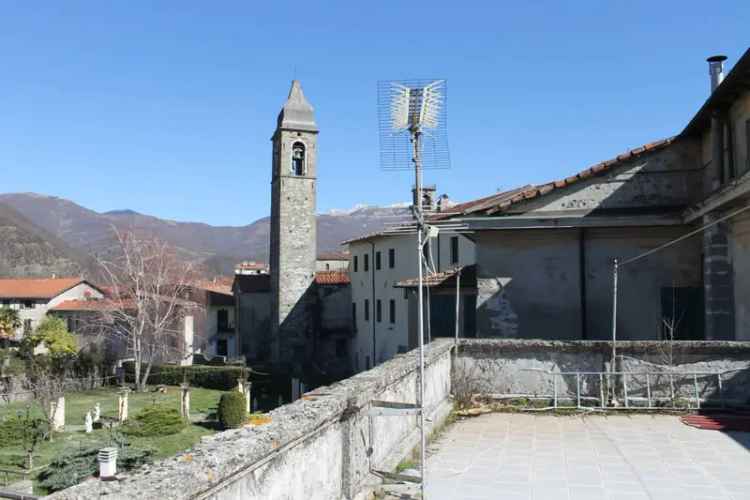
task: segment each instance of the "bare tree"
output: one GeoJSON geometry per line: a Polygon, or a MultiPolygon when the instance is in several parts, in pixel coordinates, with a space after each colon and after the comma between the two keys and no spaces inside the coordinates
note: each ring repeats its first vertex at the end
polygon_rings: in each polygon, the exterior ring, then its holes
{"type": "Polygon", "coordinates": [[[190,285],[195,279],[193,265],[178,258],[168,244],[153,237],[140,237],[131,231],[120,231],[113,228],[118,245],[117,251],[111,259],[97,258],[110,294],[106,306],[99,308],[98,319],[102,331],[108,333],[110,337],[120,339],[134,359],[135,380],[138,390],[144,391],[154,363],[178,359],[192,355],[192,345],[186,345],[184,337],[184,320],[200,312],[202,305],[190,298],[190,285]]]}

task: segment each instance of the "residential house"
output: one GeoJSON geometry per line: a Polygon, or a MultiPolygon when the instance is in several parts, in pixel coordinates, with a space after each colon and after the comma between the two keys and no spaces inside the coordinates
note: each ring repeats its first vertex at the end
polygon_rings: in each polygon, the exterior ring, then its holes
{"type": "Polygon", "coordinates": [[[327,271],[347,271],[349,264],[349,255],[345,252],[322,252],[318,254],[316,262],[316,271],[322,272],[327,271]]]}
{"type": "MultiPolygon", "coordinates": [[[[416,289],[407,287],[397,287],[398,283],[414,277],[417,266],[417,249],[416,234],[395,234],[387,230],[346,241],[350,255],[349,272],[351,279],[351,310],[356,333],[352,348],[352,364],[355,371],[365,370],[417,345],[417,339],[415,335],[416,305],[410,303],[410,294],[416,289]]],[[[430,241],[428,253],[436,271],[440,272],[475,263],[474,244],[466,235],[446,231],[430,241]]],[[[435,308],[445,311],[445,298],[435,296],[433,301],[435,308]]],[[[456,310],[452,305],[450,311],[456,310]]]]}
{"type": "Polygon", "coordinates": [[[101,298],[105,295],[102,290],[82,278],[68,277],[66,278],[49,278],[45,279],[25,278],[0,279],[0,307],[7,307],[17,310],[21,324],[15,333],[15,340],[20,340],[25,333],[32,332],[44,318],[48,311],[64,302],[74,300],[97,299],[101,298]]]}

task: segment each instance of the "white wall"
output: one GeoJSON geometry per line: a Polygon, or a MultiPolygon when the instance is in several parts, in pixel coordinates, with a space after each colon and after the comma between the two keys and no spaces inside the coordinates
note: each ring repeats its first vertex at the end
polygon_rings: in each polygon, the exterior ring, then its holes
{"type": "Polygon", "coordinates": [[[24,324],[27,320],[31,320],[31,329],[34,330],[44,318],[49,309],[65,301],[88,298],[95,299],[103,298],[103,295],[96,289],[86,283],[80,283],[48,301],[44,299],[30,299],[33,306],[32,308],[21,308],[25,301],[23,298],[11,299],[5,307],[9,307],[18,311],[21,327],[16,330],[16,338],[20,340],[24,331],[24,324]]]}
{"type": "MultiPolygon", "coordinates": [[[[418,273],[416,250],[416,235],[384,236],[375,237],[369,240],[350,243],[349,250],[351,257],[349,268],[351,280],[352,300],[356,305],[356,332],[352,352],[352,366],[355,372],[365,370],[369,359],[370,367],[390,359],[400,351],[409,350],[409,313],[408,302],[403,289],[393,287],[399,281],[416,277],[418,273]],[[395,300],[395,322],[390,324],[389,311],[389,300],[395,300]],[[388,253],[389,249],[395,249],[395,264],[393,268],[389,268],[388,253]],[[376,321],[376,303],[381,300],[382,321],[376,321]],[[369,300],[370,316],[369,322],[364,319],[365,299],[369,300]],[[375,269],[375,254],[381,252],[381,269],[375,269]],[[364,271],[364,254],[369,254],[369,271],[364,271]],[[353,261],[356,255],[359,263],[355,272],[353,261]]],[[[433,261],[439,271],[455,266],[450,261],[450,237],[456,235],[444,234],[433,241],[433,261]]],[[[464,236],[459,235],[459,265],[466,265],[475,263],[475,253],[474,244],[464,236]]]]}

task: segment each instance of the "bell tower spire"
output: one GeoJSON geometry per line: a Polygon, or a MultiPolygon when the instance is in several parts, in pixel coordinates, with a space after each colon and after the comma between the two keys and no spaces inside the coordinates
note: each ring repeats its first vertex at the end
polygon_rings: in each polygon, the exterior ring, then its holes
{"type": "Polygon", "coordinates": [[[294,79],[287,99],[278,116],[276,129],[273,136],[271,230],[270,238],[271,294],[271,362],[278,367],[286,367],[291,374],[301,372],[304,362],[311,354],[311,347],[305,340],[311,336],[314,326],[312,314],[316,257],[316,219],[317,127],[314,117],[314,109],[305,96],[299,81],[294,79]]]}

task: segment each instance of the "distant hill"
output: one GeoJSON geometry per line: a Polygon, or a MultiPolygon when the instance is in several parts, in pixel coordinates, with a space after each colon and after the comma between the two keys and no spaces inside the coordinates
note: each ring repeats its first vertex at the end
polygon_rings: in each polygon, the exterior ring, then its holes
{"type": "Polygon", "coordinates": [[[89,275],[92,268],[92,261],[83,253],[72,248],[54,235],[36,225],[30,220],[11,207],[0,203],[0,276],[7,277],[16,277],[25,276],[36,277],[89,275]]]}
{"type": "MultiPolygon", "coordinates": [[[[113,245],[112,227],[131,229],[158,237],[179,249],[185,258],[203,263],[211,274],[224,274],[231,273],[236,262],[243,259],[268,260],[268,245],[270,225],[270,218],[266,217],[244,226],[212,226],[207,224],[191,222],[178,222],[142,214],[131,210],[117,210],[101,213],[83,207],[67,199],[30,193],[0,194],[0,201],[19,212],[34,224],[71,247],[89,253],[107,252],[113,245]]],[[[386,224],[401,221],[410,215],[406,206],[383,207],[360,206],[350,210],[332,212],[318,215],[318,251],[341,250],[340,242],[362,234],[382,230],[386,224]]]]}

